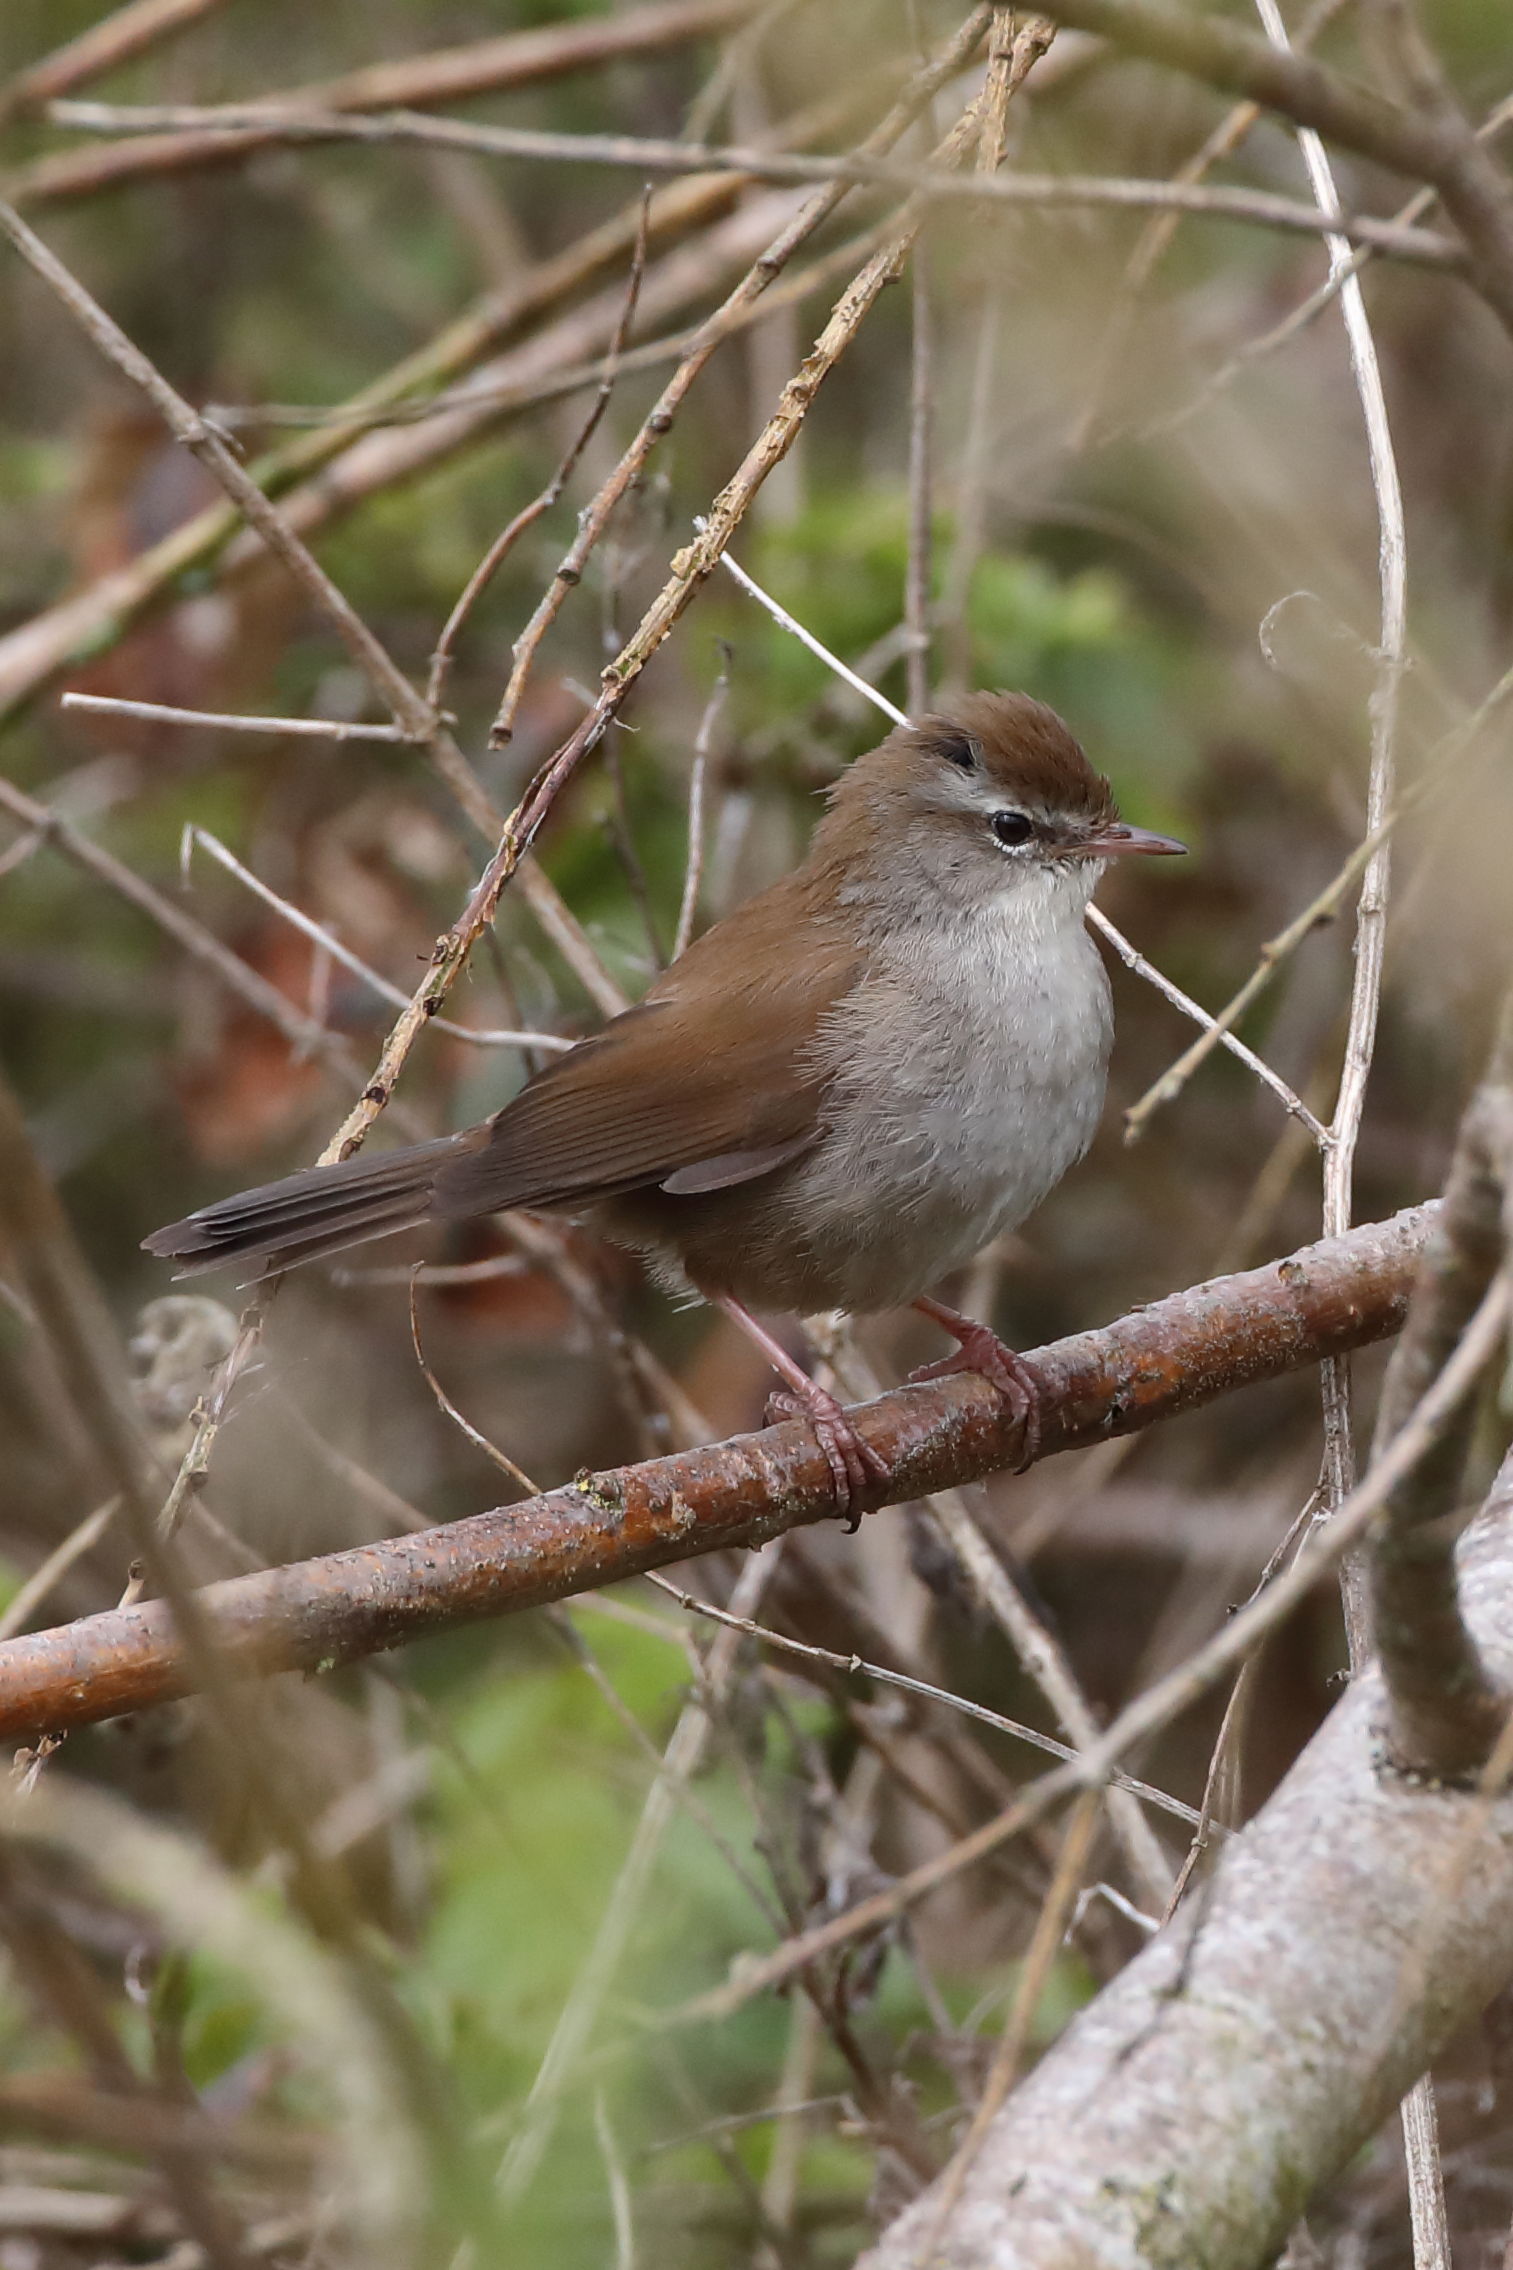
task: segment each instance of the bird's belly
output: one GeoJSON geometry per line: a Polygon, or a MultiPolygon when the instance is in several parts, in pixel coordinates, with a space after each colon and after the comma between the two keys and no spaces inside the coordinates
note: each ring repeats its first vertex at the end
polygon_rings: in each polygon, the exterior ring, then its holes
{"type": "Polygon", "coordinates": [[[1029,1215],[1089,1146],[1101,1112],[1110,1030],[1107,982],[1090,940],[1049,968],[1019,954],[1002,982],[955,989],[963,956],[868,979],[848,1001],[830,1036],[832,1069],[818,1141],[806,1155],[748,1184],[686,1198],[642,1191],[604,1211],[607,1231],[675,1262],[700,1290],[729,1293],[754,1308],[808,1313],[834,1308],[861,1313],[905,1305],[1029,1215]]]}
{"type": "Polygon", "coordinates": [[[1011,1066],[1001,1058],[981,1057],[970,1080],[933,1092],[911,1081],[894,1090],[883,1109],[849,1115],[808,1163],[793,1192],[794,1211],[804,1219],[809,1252],[824,1257],[834,1285],[826,1304],[860,1312],[904,1304],[973,1258],[998,1234],[1023,1222],[1086,1149],[1096,1128],[1103,1096],[1103,1062],[1027,1069],[1020,1055],[1011,1066]]]}

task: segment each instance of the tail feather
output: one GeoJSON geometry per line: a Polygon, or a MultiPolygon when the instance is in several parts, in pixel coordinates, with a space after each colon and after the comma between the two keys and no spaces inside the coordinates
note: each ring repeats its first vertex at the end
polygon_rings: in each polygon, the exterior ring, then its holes
{"type": "Polygon", "coordinates": [[[310,1169],[218,1202],[156,1232],[143,1241],[146,1251],[182,1262],[181,1275],[197,1274],[238,1258],[254,1256],[273,1268],[293,1266],[420,1223],[431,1213],[436,1176],[443,1163],[457,1153],[458,1139],[454,1138],[310,1169]]]}

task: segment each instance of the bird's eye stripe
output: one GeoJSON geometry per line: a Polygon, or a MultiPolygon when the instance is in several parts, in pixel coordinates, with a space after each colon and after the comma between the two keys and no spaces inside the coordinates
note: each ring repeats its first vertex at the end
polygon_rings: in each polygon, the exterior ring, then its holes
{"type": "Polygon", "coordinates": [[[938,744],[939,753],[943,760],[964,771],[971,772],[977,770],[979,760],[975,745],[967,735],[949,737],[938,744]]]}

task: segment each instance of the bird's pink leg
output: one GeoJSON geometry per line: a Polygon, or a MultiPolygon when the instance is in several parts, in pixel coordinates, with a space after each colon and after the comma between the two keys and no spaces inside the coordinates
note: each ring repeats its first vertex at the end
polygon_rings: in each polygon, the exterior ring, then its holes
{"type": "Polygon", "coordinates": [[[1021,1456],[1015,1471],[1024,1472],[1038,1457],[1041,1433],[1041,1407],[1046,1387],[1040,1374],[984,1325],[965,1316],[930,1296],[922,1296],[910,1304],[958,1341],[959,1353],[910,1372],[911,1381],[921,1381],[969,1370],[982,1376],[1002,1394],[1021,1428],[1021,1456]]]}
{"type": "Polygon", "coordinates": [[[780,1343],[733,1296],[716,1294],[708,1296],[764,1354],[773,1368],[787,1384],[786,1390],[774,1394],[768,1404],[768,1417],[804,1417],[811,1424],[833,1473],[837,1512],[854,1533],[874,1484],[889,1477],[888,1463],[860,1436],[838,1399],[809,1376],[780,1343]]]}

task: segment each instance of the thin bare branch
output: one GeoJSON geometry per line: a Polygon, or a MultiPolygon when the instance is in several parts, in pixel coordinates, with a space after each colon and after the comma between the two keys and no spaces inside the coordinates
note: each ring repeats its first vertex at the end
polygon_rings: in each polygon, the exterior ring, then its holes
{"type": "MultiPolygon", "coordinates": [[[[845,1654],[793,1638],[700,1599],[651,1571],[647,1579],[679,1603],[686,1611],[741,1630],[776,1651],[883,1684],[928,1701],[942,1704],[987,1726],[1059,1758],[1074,1759],[1078,1751],[1051,1737],[942,1687],[881,1666],[854,1653],[845,1654]]],[[[1195,1810],[1151,1785],[1117,1773],[1111,1783],[1170,1815],[1197,1827],[1200,1817],[1195,1810]]]]}
{"type": "Polygon", "coordinates": [[[397,725],[272,715],[264,716],[200,711],[158,703],[69,690],[60,695],[60,707],[92,714],[125,716],[186,727],[285,737],[318,739],[339,743],[356,741],[406,745],[427,739],[397,725]]]}
{"type": "MultiPolygon", "coordinates": [[[[182,832],[182,863],[186,878],[193,849],[199,846],[265,904],[320,948],[322,954],[357,976],[391,1006],[406,1010],[411,999],[338,939],[333,932],[277,894],[229,851],[211,832],[192,822],[182,832]]],[[[552,1053],[568,1052],[576,1042],[554,1034],[510,1028],[470,1027],[437,1015],[430,1020],[431,1029],[473,1045],[489,1047],[509,1046],[552,1053]]]]}
{"type": "Polygon", "coordinates": [[[728,653],[723,655],[719,672],[700,721],[691,758],[688,800],[688,846],[682,891],[672,950],[672,959],[680,957],[691,943],[697,918],[705,855],[705,786],[714,731],[728,691],[729,681],[728,653]]]}
{"type": "Polygon", "coordinates": [[[569,136],[435,119],[397,111],[369,118],[301,110],[280,114],[229,107],[217,113],[170,107],[134,111],[90,103],[53,104],[52,114],[60,125],[116,131],[133,122],[148,132],[166,120],[199,125],[219,117],[228,136],[259,122],[277,138],[293,143],[352,142],[382,146],[409,143],[509,157],[597,163],[649,173],[674,174],[731,171],[776,183],[876,185],[908,193],[917,202],[1013,207],[1101,207],[1178,212],[1311,236],[1333,233],[1410,263],[1460,271],[1467,263],[1455,241],[1427,230],[1338,209],[1322,215],[1312,206],[1266,191],[1097,175],[1051,174],[952,174],[861,154],[833,157],[617,136],[569,136]]]}
{"type": "Polygon", "coordinates": [[[323,1056],[352,1086],[361,1085],[360,1062],[347,1043],[300,1009],[264,977],[223,945],[209,930],[58,813],[30,797],[0,775],[0,806],[74,864],[143,912],[194,960],[211,971],[226,987],[277,1028],[296,1051],[323,1056]]]}
{"type": "MultiPolygon", "coordinates": [[[[1143,956],[1096,905],[1089,904],[1086,920],[1130,968],[1191,1020],[1208,1030],[1215,1025],[1211,1015],[1143,956]]],[[[1228,1030],[1216,1033],[1217,1040],[1279,1098],[1285,1109],[1321,1147],[1328,1142],[1328,1133],[1316,1116],[1273,1068],[1228,1030]]]]}
{"type": "MultiPolygon", "coordinates": [[[[132,179],[216,164],[256,152],[272,139],[256,123],[264,103],[275,109],[310,103],[334,110],[368,110],[397,104],[422,108],[546,81],[631,55],[649,54],[731,29],[750,14],[754,0],[657,0],[657,4],[510,32],[455,47],[378,61],[334,79],[280,92],[251,106],[252,122],[232,140],[216,132],[171,133],[93,151],[52,154],[35,161],[12,180],[11,192],[17,202],[38,203],[88,196],[132,179]]],[[[66,91],[60,84],[45,91],[51,96],[66,91]]]]}
{"type": "Polygon", "coordinates": [[[1502,677],[1473,713],[1450,733],[1428,759],[1412,784],[1400,794],[1345,860],[1333,878],[1284,929],[1261,946],[1256,967],[1224,1007],[1207,1019],[1207,1029],[1126,1112],[1126,1141],[1139,1140],[1154,1112],[1177,1096],[1191,1076],[1266,987],[1277,970],[1314,929],[1334,915],[1397,826],[1439,788],[1447,771],[1468,751],[1483,728],[1513,696],[1512,669],[1502,677]]]}
{"type": "Polygon", "coordinates": [[[0,122],[6,122],[26,111],[38,109],[83,83],[118,68],[212,12],[221,0],[125,0],[125,4],[22,70],[0,90],[0,122]]]}
{"type": "Polygon", "coordinates": [[[457,640],[471,612],[521,537],[557,503],[606,411],[619,371],[645,272],[650,192],[643,199],[621,315],[612,334],[594,401],[548,483],[533,501],[516,513],[479,562],[448,617],[432,654],[425,698],[433,711],[439,711],[457,640]]]}

